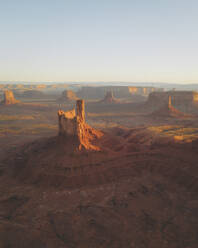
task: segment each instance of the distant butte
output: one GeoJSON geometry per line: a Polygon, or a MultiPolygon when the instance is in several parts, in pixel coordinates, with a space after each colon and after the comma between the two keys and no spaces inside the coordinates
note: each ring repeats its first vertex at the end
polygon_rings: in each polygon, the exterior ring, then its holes
{"type": "Polygon", "coordinates": [[[99,102],[104,103],[119,103],[119,99],[118,101],[114,96],[112,91],[108,91],[107,93],[106,91],[106,94],[103,100],[99,102]]]}
{"type": "Polygon", "coordinates": [[[73,91],[69,90],[64,90],[62,93],[61,97],[57,99],[57,102],[61,103],[75,101],[78,99],[76,95],[73,91]]]}
{"type": "Polygon", "coordinates": [[[168,102],[167,102],[160,108],[152,113],[151,115],[157,117],[174,117],[176,118],[186,117],[190,116],[178,110],[174,107],[172,106],[171,97],[170,95],[168,98],[168,102]]]}
{"type": "Polygon", "coordinates": [[[169,97],[171,97],[172,104],[177,107],[179,107],[185,109],[186,107],[190,107],[197,106],[198,102],[198,92],[192,91],[168,91],[166,92],[154,92],[150,93],[147,101],[146,104],[147,108],[148,106],[154,109],[155,110],[161,106],[161,107],[166,103],[168,102],[169,97]]]}
{"type": "Polygon", "coordinates": [[[5,90],[4,93],[4,99],[1,103],[1,104],[6,105],[10,105],[20,103],[20,101],[15,99],[13,92],[9,90],[5,90]]]}

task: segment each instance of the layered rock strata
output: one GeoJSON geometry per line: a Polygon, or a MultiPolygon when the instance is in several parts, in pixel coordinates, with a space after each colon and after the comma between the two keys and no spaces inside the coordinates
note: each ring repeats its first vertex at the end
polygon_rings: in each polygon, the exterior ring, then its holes
{"type": "Polygon", "coordinates": [[[74,109],[70,111],[65,112],[61,110],[58,111],[59,131],[59,136],[63,137],[67,142],[67,140],[71,142],[71,145],[73,145],[79,150],[85,149],[86,150],[100,150],[100,148],[92,144],[91,142],[96,139],[100,138],[103,134],[103,133],[97,130],[96,130],[90,126],[85,122],[85,109],[84,100],[77,100],[76,103],[76,110],[74,109]]]}

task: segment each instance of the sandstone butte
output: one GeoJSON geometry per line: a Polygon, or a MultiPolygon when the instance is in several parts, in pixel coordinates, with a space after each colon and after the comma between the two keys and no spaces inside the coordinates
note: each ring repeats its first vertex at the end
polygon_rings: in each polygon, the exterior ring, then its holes
{"type": "Polygon", "coordinates": [[[102,132],[95,129],[88,125],[85,121],[85,107],[84,100],[77,100],[76,103],[76,110],[74,109],[70,111],[65,112],[61,110],[58,111],[59,132],[59,136],[63,138],[64,138],[65,141],[71,142],[70,144],[75,146],[76,149],[80,151],[83,150],[91,150],[98,151],[102,150],[98,147],[92,144],[92,140],[93,141],[103,136],[102,132]]]}
{"type": "Polygon", "coordinates": [[[59,103],[63,102],[67,102],[74,101],[78,99],[76,95],[73,91],[69,90],[64,90],[62,93],[61,98],[60,96],[57,100],[57,102],[61,102],[59,103]]]}
{"type": "Polygon", "coordinates": [[[4,93],[4,100],[0,103],[4,105],[9,105],[13,104],[20,103],[20,101],[15,99],[13,92],[9,90],[5,90],[4,93]]]}
{"type": "Polygon", "coordinates": [[[184,113],[178,110],[172,106],[171,97],[170,95],[168,98],[168,102],[165,103],[162,107],[155,111],[151,114],[152,116],[161,117],[174,117],[178,118],[182,117],[186,117],[189,116],[184,113]]]}
{"type": "Polygon", "coordinates": [[[148,99],[146,103],[148,105],[158,106],[162,105],[168,101],[169,97],[171,97],[172,104],[175,106],[188,105],[193,105],[198,103],[198,92],[192,91],[169,91],[165,92],[154,92],[150,93],[148,99]]]}
{"type": "Polygon", "coordinates": [[[108,91],[107,93],[106,91],[106,94],[103,100],[99,102],[104,103],[117,103],[120,101],[118,100],[113,96],[113,92],[112,91],[108,91]]]}

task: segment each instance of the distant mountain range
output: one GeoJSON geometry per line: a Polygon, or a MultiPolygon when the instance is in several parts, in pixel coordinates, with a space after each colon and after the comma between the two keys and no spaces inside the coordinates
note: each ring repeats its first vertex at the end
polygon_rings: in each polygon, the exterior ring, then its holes
{"type": "Polygon", "coordinates": [[[89,86],[126,86],[153,87],[158,87],[167,89],[186,90],[198,90],[198,83],[192,84],[186,84],[172,83],[158,82],[152,83],[154,82],[29,82],[15,81],[9,82],[11,81],[0,81],[0,84],[26,84],[24,85],[32,84],[30,85],[37,84],[44,84],[48,85],[59,84],[78,85],[89,86]]]}

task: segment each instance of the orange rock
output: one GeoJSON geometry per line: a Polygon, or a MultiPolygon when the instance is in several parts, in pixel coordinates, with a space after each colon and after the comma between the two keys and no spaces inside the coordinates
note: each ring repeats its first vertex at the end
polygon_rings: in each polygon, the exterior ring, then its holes
{"type": "Polygon", "coordinates": [[[85,121],[85,113],[84,100],[77,100],[76,103],[76,112],[75,109],[71,110],[72,111],[65,112],[61,110],[58,111],[59,125],[59,136],[65,137],[65,139],[67,139],[76,144],[77,150],[83,150],[81,149],[90,150],[95,150],[99,151],[101,149],[100,148],[91,144],[91,141],[100,137],[103,136],[103,133],[90,127],[85,121]]]}
{"type": "Polygon", "coordinates": [[[3,99],[2,104],[7,105],[15,104],[21,102],[17,100],[16,100],[12,91],[8,90],[4,91],[4,101],[3,99]]]}

